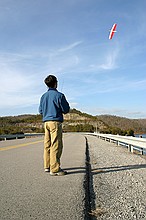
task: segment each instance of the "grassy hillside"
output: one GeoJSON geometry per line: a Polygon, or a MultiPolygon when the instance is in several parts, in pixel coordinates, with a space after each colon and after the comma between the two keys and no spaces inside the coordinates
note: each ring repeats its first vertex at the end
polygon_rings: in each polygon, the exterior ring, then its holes
{"type": "MultiPolygon", "coordinates": [[[[132,135],[132,131],[134,131],[135,135],[137,133],[146,133],[146,119],[131,119],[114,116],[108,115],[93,116],[85,113],[83,113],[75,109],[71,109],[70,111],[71,112],[64,116],[63,129],[65,132],[69,131],[73,131],[77,132],[82,131],[92,132],[97,131],[107,133],[117,134],[128,135],[132,135]]],[[[41,115],[20,115],[18,116],[0,117],[0,123],[1,125],[0,130],[0,134],[6,134],[25,133],[40,132],[44,132],[43,127],[42,119],[41,115]]]]}
{"type": "Polygon", "coordinates": [[[112,127],[117,127],[122,129],[123,130],[132,129],[136,132],[134,133],[146,133],[146,119],[130,119],[123,117],[114,116],[110,115],[101,115],[96,117],[101,120],[105,123],[112,127]]]}

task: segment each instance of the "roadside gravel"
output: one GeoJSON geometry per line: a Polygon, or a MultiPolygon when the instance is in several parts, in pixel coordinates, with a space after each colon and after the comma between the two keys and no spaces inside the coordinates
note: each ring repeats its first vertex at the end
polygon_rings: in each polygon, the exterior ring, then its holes
{"type": "Polygon", "coordinates": [[[136,219],[141,220],[146,220],[146,158],[139,155],[134,154],[130,153],[126,149],[122,147],[118,147],[114,144],[101,140],[96,137],[87,135],[88,144],[90,155],[91,172],[91,176],[92,192],[90,192],[92,197],[92,216],[100,220],[132,220],[136,219]]]}

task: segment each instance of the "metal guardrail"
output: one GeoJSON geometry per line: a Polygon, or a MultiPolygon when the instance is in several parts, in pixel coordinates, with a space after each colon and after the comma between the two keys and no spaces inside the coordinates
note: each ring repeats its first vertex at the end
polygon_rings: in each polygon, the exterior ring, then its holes
{"type": "Polygon", "coordinates": [[[27,133],[23,134],[16,134],[4,135],[0,135],[0,140],[5,140],[18,139],[25,138],[29,137],[40,136],[44,135],[44,133],[27,133]]]}
{"type": "Polygon", "coordinates": [[[146,138],[141,138],[128,136],[124,136],[108,134],[93,133],[89,133],[91,134],[98,137],[99,138],[103,140],[108,141],[114,143],[118,146],[124,146],[128,148],[128,151],[133,153],[135,151],[139,151],[142,155],[146,154],[146,138]]]}

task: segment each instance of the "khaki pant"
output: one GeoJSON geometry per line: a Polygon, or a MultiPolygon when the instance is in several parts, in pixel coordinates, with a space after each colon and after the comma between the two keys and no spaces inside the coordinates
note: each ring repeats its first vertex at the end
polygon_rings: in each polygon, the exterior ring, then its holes
{"type": "Polygon", "coordinates": [[[50,168],[51,173],[52,172],[56,172],[59,170],[60,164],[60,159],[62,152],[63,147],[62,138],[62,126],[61,122],[53,121],[46,121],[44,125],[45,130],[44,145],[44,168],[50,168]]]}

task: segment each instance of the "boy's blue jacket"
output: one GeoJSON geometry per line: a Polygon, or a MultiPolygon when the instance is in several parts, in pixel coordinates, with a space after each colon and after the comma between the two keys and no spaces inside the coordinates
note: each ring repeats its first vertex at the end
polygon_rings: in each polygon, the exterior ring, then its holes
{"type": "Polygon", "coordinates": [[[63,122],[63,114],[64,114],[68,113],[70,109],[69,104],[66,99],[63,93],[58,92],[57,89],[53,88],[49,88],[47,92],[43,94],[40,101],[39,112],[43,117],[43,121],[58,121],[63,122]]]}

